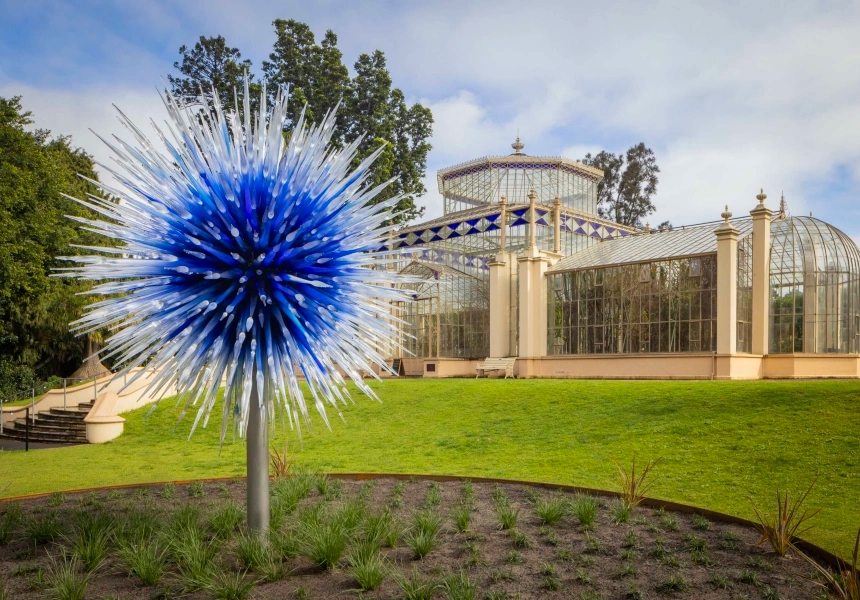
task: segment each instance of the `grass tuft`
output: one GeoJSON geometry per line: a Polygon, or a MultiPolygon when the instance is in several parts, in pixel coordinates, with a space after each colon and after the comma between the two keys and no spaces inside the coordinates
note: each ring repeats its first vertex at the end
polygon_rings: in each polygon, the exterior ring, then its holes
{"type": "Polygon", "coordinates": [[[457,533],[465,533],[469,528],[473,508],[472,504],[464,500],[456,505],[451,511],[451,515],[454,526],[457,533]]]}
{"type": "Polygon", "coordinates": [[[685,592],[690,588],[684,578],[680,576],[672,576],[666,579],[665,579],[658,584],[657,589],[663,592],[685,592]]]}
{"type": "Polygon", "coordinates": [[[444,595],[447,600],[476,600],[478,591],[478,586],[476,582],[471,581],[466,571],[461,570],[457,573],[447,575],[443,580],[440,587],[444,595]]]}
{"type": "Polygon", "coordinates": [[[801,551],[793,546],[796,553],[814,568],[819,578],[806,578],[825,590],[829,595],[838,600],[860,600],[860,528],[858,530],[853,549],[852,558],[850,562],[840,556],[841,569],[835,574],[801,551]]]}
{"type": "Polygon", "coordinates": [[[566,513],[566,504],[563,499],[557,496],[552,496],[548,497],[540,496],[535,503],[535,510],[541,522],[545,525],[554,525],[560,522],[566,513]]]}
{"type": "Polygon", "coordinates": [[[349,555],[348,560],[351,575],[358,585],[360,591],[372,591],[381,585],[387,574],[388,570],[385,561],[379,552],[378,545],[365,541],[358,544],[349,555]]]}
{"type": "Polygon", "coordinates": [[[612,503],[610,510],[613,524],[623,524],[629,522],[632,510],[629,505],[622,501],[612,503]]]}
{"type": "Polygon", "coordinates": [[[618,460],[611,458],[610,460],[616,465],[619,475],[622,498],[623,502],[632,509],[638,506],[645,498],[647,493],[651,488],[654,482],[653,478],[649,477],[652,469],[663,459],[649,460],[641,471],[637,473],[636,464],[636,457],[634,452],[630,470],[625,469],[618,460]]]}
{"type": "Polygon", "coordinates": [[[83,600],[88,585],[92,576],[91,572],[82,571],[79,560],[64,553],[62,557],[58,562],[52,555],[49,560],[49,566],[46,577],[47,590],[55,600],[83,600]]]}
{"type": "Polygon", "coordinates": [[[440,586],[438,582],[431,578],[422,576],[418,571],[413,569],[409,577],[396,573],[393,577],[404,596],[405,600],[430,600],[440,586]]]}
{"type": "Polygon", "coordinates": [[[283,453],[274,448],[270,450],[270,468],[272,475],[275,480],[284,480],[290,477],[291,463],[288,456],[288,439],[285,443],[283,453]]]}
{"type": "Polygon", "coordinates": [[[495,508],[500,530],[510,530],[515,528],[517,524],[519,513],[519,509],[513,506],[508,502],[498,502],[495,507],[495,508]]]}
{"type": "Polygon", "coordinates": [[[599,503],[597,499],[587,494],[577,494],[569,503],[569,511],[576,517],[583,529],[587,531],[593,528],[599,503]]]}
{"type": "Polygon", "coordinates": [[[208,525],[217,538],[224,540],[231,538],[239,528],[244,520],[244,512],[236,503],[231,501],[224,504],[210,516],[208,525]]]}
{"type": "Polygon", "coordinates": [[[119,549],[120,558],[129,575],[138,578],[144,586],[155,586],[161,579],[165,573],[167,560],[167,548],[156,538],[121,545],[119,549]]]}
{"type": "Polygon", "coordinates": [[[216,600],[243,600],[248,597],[257,581],[247,577],[247,572],[236,572],[220,568],[213,575],[211,579],[205,586],[206,591],[216,600]]]}

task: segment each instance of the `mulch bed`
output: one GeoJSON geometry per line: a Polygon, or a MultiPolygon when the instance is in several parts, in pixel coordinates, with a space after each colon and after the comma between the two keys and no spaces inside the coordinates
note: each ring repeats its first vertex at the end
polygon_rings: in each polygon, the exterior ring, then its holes
{"type": "MultiPolygon", "coordinates": [[[[434,547],[423,559],[416,559],[402,535],[394,548],[382,547],[380,551],[392,569],[408,576],[415,571],[439,583],[461,571],[477,587],[473,598],[489,600],[547,598],[590,600],[636,598],[754,599],[793,599],[826,598],[817,586],[800,575],[812,576],[812,569],[798,557],[782,558],[756,544],[760,537],[753,527],[710,521],[699,516],[643,507],[634,508],[627,522],[616,523],[620,511],[615,499],[599,497],[593,526],[584,528],[575,513],[576,494],[524,485],[453,481],[398,480],[382,478],[373,480],[313,483],[309,494],[300,500],[297,509],[284,517],[284,527],[294,526],[309,509],[320,503],[332,514],[350,498],[365,497],[365,514],[375,514],[388,509],[402,525],[409,528],[416,510],[432,511],[445,518],[434,547]],[[557,524],[543,525],[537,513],[537,502],[556,498],[568,508],[557,524]],[[451,512],[466,499],[471,504],[471,519],[467,531],[457,534],[451,512]],[[514,532],[500,529],[498,506],[505,505],[519,510],[514,532]],[[471,485],[471,500],[464,490],[471,485]]],[[[53,496],[0,505],[0,517],[20,511],[7,544],[0,544],[0,579],[13,599],[46,598],[45,578],[52,562],[69,543],[78,512],[103,512],[114,516],[118,532],[130,515],[144,511],[156,513],[162,532],[169,530],[171,516],[189,505],[199,508],[200,527],[206,530],[209,516],[231,501],[244,509],[244,481],[169,486],[150,486],[53,496]],[[27,524],[55,513],[61,518],[63,536],[41,545],[26,539],[27,524]]],[[[358,525],[337,566],[326,571],[302,555],[283,559],[290,574],[282,580],[255,584],[249,599],[356,597],[386,599],[407,597],[393,576],[389,574],[376,590],[359,592],[347,559],[362,530],[358,525]]],[[[176,565],[169,561],[166,574],[155,587],[143,587],[121,562],[114,542],[104,565],[96,570],[86,590],[87,599],[211,598],[214,591],[183,592],[176,565]]],[[[218,562],[233,572],[244,570],[236,555],[239,532],[219,542],[218,562]]],[[[433,598],[452,597],[441,587],[433,598]]],[[[261,577],[251,569],[247,577],[261,577]]]]}

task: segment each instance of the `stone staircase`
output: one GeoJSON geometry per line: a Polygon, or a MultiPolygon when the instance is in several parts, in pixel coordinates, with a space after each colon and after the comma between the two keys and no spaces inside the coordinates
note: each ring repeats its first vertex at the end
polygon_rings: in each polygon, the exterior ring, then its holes
{"type": "MultiPolygon", "coordinates": [[[[29,441],[34,442],[60,444],[83,444],[87,443],[85,418],[93,406],[93,402],[79,403],[76,408],[51,408],[48,412],[39,411],[33,421],[32,418],[29,427],[29,441]]],[[[0,438],[11,439],[19,441],[26,441],[26,419],[22,417],[15,420],[13,425],[5,425],[0,438]]]]}

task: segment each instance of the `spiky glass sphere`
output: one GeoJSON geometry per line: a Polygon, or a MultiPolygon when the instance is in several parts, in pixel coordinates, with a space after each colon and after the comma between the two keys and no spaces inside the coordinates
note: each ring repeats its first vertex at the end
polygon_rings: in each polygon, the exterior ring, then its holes
{"type": "Polygon", "coordinates": [[[116,356],[124,372],[144,364],[156,373],[150,386],[154,394],[179,391],[188,406],[199,406],[191,432],[203,418],[204,427],[223,384],[222,442],[232,411],[239,435],[244,435],[249,403],[257,400],[270,416],[276,405],[286,409],[292,425],[309,415],[299,380],[304,377],[317,408],[325,419],[325,402],[335,407],[349,396],[345,384],[348,377],[368,396],[375,395],[361,378],[375,364],[385,368],[383,354],[395,333],[390,301],[405,299],[395,287],[397,276],[384,268],[377,251],[390,233],[384,224],[398,198],[374,205],[368,204],[384,186],[369,189],[364,183],[377,152],[350,171],[360,140],[339,151],[329,147],[335,116],[332,112],[317,127],[306,127],[300,118],[285,143],[286,96],[279,95],[267,116],[265,90],[252,123],[246,82],[243,116],[225,115],[215,96],[211,109],[193,111],[168,94],[164,100],[171,121],[166,132],[154,127],[167,153],[154,145],[120,113],[138,143],[108,142],[120,167],[110,172],[124,185],[123,191],[97,183],[106,193],[122,199],[116,202],[93,196],[79,202],[104,216],[105,220],[76,219],[92,230],[122,242],[118,248],[91,247],[101,255],[65,257],[83,265],[66,270],[65,275],[102,282],[91,291],[105,297],[72,326],[79,332],[112,329],[103,353],[116,356]],[[251,399],[252,377],[256,377],[257,397],[251,399]]]}

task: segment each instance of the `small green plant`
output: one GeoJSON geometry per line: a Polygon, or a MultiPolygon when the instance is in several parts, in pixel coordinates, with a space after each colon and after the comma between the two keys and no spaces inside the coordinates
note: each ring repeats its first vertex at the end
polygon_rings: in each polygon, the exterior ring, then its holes
{"type": "Polygon", "coordinates": [[[111,489],[105,496],[105,500],[112,502],[119,500],[122,496],[121,492],[115,489],[111,489]]]}
{"type": "Polygon", "coordinates": [[[745,569],[739,572],[736,579],[740,582],[758,587],[760,584],[757,574],[755,572],[745,569]]]}
{"type": "Polygon", "coordinates": [[[138,542],[122,544],[119,548],[120,558],[129,575],[136,577],[146,586],[155,586],[165,573],[167,558],[167,550],[158,538],[147,540],[142,540],[138,542]]]}
{"type": "Polygon", "coordinates": [[[403,593],[406,600],[430,600],[440,586],[438,582],[430,578],[425,577],[413,569],[413,570],[408,578],[396,572],[393,577],[399,587],[403,593]]]}
{"type": "Polygon", "coordinates": [[[619,570],[619,577],[623,578],[626,577],[631,576],[635,577],[636,573],[637,573],[636,569],[634,565],[630,563],[622,563],[622,564],[619,570]]]}
{"type": "Polygon", "coordinates": [[[378,547],[382,546],[389,531],[393,523],[393,516],[389,508],[385,508],[383,511],[367,515],[361,527],[364,540],[378,547]]]}
{"type": "Polygon", "coordinates": [[[413,521],[412,526],[416,531],[430,533],[435,537],[440,530],[443,522],[441,516],[434,511],[425,509],[416,511],[413,515],[413,521]]]}
{"type": "Polygon", "coordinates": [[[168,481],[163,487],[160,494],[162,498],[167,500],[174,499],[177,497],[176,487],[174,483],[168,481]]]}
{"type": "Polygon", "coordinates": [[[24,523],[23,532],[26,539],[36,545],[49,543],[60,537],[63,532],[63,527],[58,515],[55,511],[51,511],[41,515],[35,514],[30,516],[24,523]]]}
{"type": "Polygon", "coordinates": [[[544,575],[541,582],[541,588],[550,591],[558,591],[561,587],[561,582],[558,575],[544,575]]]}
{"type": "Polygon", "coordinates": [[[583,568],[578,568],[574,575],[574,579],[578,582],[585,585],[589,585],[592,581],[586,570],[583,568]]]}
{"type": "Polygon", "coordinates": [[[216,600],[243,600],[248,597],[257,582],[255,580],[248,578],[246,572],[236,572],[221,568],[216,571],[214,575],[205,587],[206,591],[216,600]]]}
{"type": "Polygon", "coordinates": [[[474,500],[475,495],[473,485],[470,479],[463,480],[462,497],[462,502],[468,504],[472,504],[474,500]]]}
{"type": "Polygon", "coordinates": [[[218,485],[219,496],[224,499],[228,499],[232,498],[232,493],[230,489],[226,483],[221,482],[218,485]]]}
{"type": "Polygon", "coordinates": [[[293,527],[286,527],[275,531],[271,531],[269,540],[273,551],[279,556],[284,559],[292,558],[301,555],[301,544],[298,530],[293,527]]]}
{"type": "Polygon", "coordinates": [[[293,593],[296,600],[309,600],[310,596],[305,587],[300,586],[295,589],[293,593]]]}
{"type": "Polygon", "coordinates": [[[508,532],[509,537],[516,548],[520,548],[524,549],[529,548],[532,546],[530,539],[526,535],[526,534],[516,529],[509,529],[508,532]]]}
{"type": "Polygon", "coordinates": [[[218,539],[229,539],[238,529],[244,520],[244,511],[234,502],[231,501],[224,504],[217,510],[213,513],[209,519],[209,526],[218,539]]]}
{"type": "Polygon", "coordinates": [[[455,529],[459,534],[468,531],[471,520],[471,514],[473,509],[472,505],[464,501],[454,506],[451,515],[455,529]]]}
{"type": "Polygon", "coordinates": [[[622,501],[632,509],[636,508],[645,498],[647,493],[655,481],[649,477],[651,470],[663,459],[649,460],[641,471],[637,473],[636,464],[636,457],[634,452],[631,468],[629,471],[624,468],[619,461],[613,458],[609,459],[616,465],[619,475],[622,501]]]}
{"type": "Polygon", "coordinates": [[[357,545],[349,555],[348,560],[351,575],[358,585],[359,591],[368,591],[375,590],[384,580],[387,574],[387,567],[375,544],[366,541],[357,545]]]}
{"type": "Polygon", "coordinates": [[[505,562],[509,564],[518,565],[523,564],[524,561],[522,555],[516,550],[512,550],[506,555],[505,562]]]}
{"type": "Polygon", "coordinates": [[[610,508],[613,524],[622,524],[627,523],[630,519],[632,507],[621,501],[613,503],[610,508]]]}
{"type": "Polygon", "coordinates": [[[773,569],[773,565],[767,560],[761,556],[753,556],[747,561],[747,565],[752,568],[760,570],[769,570],[773,569]]]}
{"type": "Polygon", "coordinates": [[[350,534],[349,530],[341,520],[329,518],[318,519],[310,518],[301,522],[301,531],[300,535],[302,554],[319,566],[326,569],[330,569],[337,565],[345,550],[350,534]]]}
{"type": "Polygon", "coordinates": [[[578,594],[575,600],[603,600],[602,596],[598,592],[586,591],[578,594]]]}
{"type": "Polygon", "coordinates": [[[713,566],[714,563],[707,551],[694,550],[690,552],[691,563],[702,566],[713,566]]]}
{"type": "Polygon", "coordinates": [[[493,490],[492,495],[492,500],[495,505],[504,504],[510,504],[510,500],[501,487],[502,486],[496,485],[493,490]]]}
{"type": "Polygon", "coordinates": [[[727,578],[723,575],[716,572],[711,572],[709,577],[708,582],[712,584],[715,588],[724,590],[728,588],[728,583],[727,578]]]}
{"type": "Polygon", "coordinates": [[[630,528],[625,535],[624,540],[621,545],[626,548],[638,548],[637,538],[634,530],[630,528]]]}
{"type": "Polygon", "coordinates": [[[389,502],[389,506],[396,508],[403,506],[403,494],[405,490],[408,485],[408,481],[399,481],[393,488],[391,494],[391,498],[389,502]]]}
{"type": "Polygon", "coordinates": [[[684,578],[680,576],[672,576],[665,579],[658,584],[657,589],[663,592],[683,592],[687,591],[689,586],[684,578]]]}
{"type": "Polygon", "coordinates": [[[774,588],[768,586],[762,591],[762,595],[764,600],[780,600],[780,596],[778,590],[774,588]]]}
{"type": "Polygon", "coordinates": [[[554,530],[547,528],[542,528],[541,534],[544,540],[548,545],[553,546],[557,546],[560,544],[561,540],[558,534],[554,530]]]}
{"type": "Polygon", "coordinates": [[[4,582],[0,579],[0,600],[12,600],[12,597],[11,593],[4,582]]]}
{"type": "Polygon", "coordinates": [[[740,539],[736,534],[727,531],[721,535],[720,544],[721,548],[725,550],[736,551],[739,549],[739,545],[740,539]]]}
{"type": "Polygon", "coordinates": [[[577,494],[570,503],[569,510],[577,519],[584,530],[588,531],[592,529],[594,525],[598,504],[597,499],[592,496],[585,494],[577,494]]]}
{"type": "Polygon", "coordinates": [[[558,559],[565,562],[573,562],[574,558],[573,554],[570,550],[566,549],[561,549],[558,554],[558,559]]]}
{"type": "Polygon", "coordinates": [[[425,502],[426,507],[431,507],[440,505],[442,501],[442,489],[440,484],[435,481],[430,481],[425,502]]]}
{"type": "Polygon", "coordinates": [[[46,573],[44,569],[40,567],[36,567],[34,571],[26,575],[26,585],[28,590],[33,591],[45,591],[49,586],[46,573]]]}
{"type": "Polygon", "coordinates": [[[624,597],[630,600],[644,600],[645,596],[643,592],[637,587],[635,583],[631,583],[627,591],[625,592],[624,597]]]}
{"type": "Polygon", "coordinates": [[[495,584],[495,583],[508,582],[513,582],[518,580],[511,569],[501,569],[499,570],[495,570],[490,573],[490,581],[495,584]]]}
{"type": "Polygon", "coordinates": [[[695,535],[685,535],[684,538],[685,546],[685,550],[690,551],[707,551],[708,547],[705,539],[695,535]]]}
{"type": "Polygon", "coordinates": [[[709,520],[703,516],[696,513],[692,514],[692,527],[697,530],[705,531],[710,529],[711,524],[709,520]]]}
{"type": "Polygon", "coordinates": [[[516,527],[519,513],[519,509],[506,502],[496,503],[496,514],[500,530],[510,530],[516,527]]]}
{"type": "Polygon", "coordinates": [[[188,491],[189,496],[193,498],[202,498],[205,494],[204,486],[202,482],[196,481],[189,484],[188,491]]]}
{"type": "Polygon", "coordinates": [[[51,507],[59,507],[65,502],[66,498],[65,494],[62,492],[55,492],[50,495],[46,504],[51,507]]]}
{"type": "Polygon", "coordinates": [[[591,554],[599,554],[604,552],[605,548],[603,544],[600,539],[587,533],[586,534],[585,539],[586,543],[586,547],[585,552],[591,554]]]}
{"type": "Polygon", "coordinates": [[[415,558],[419,559],[423,558],[432,551],[436,544],[437,539],[437,535],[428,531],[416,530],[410,530],[405,537],[405,543],[412,551],[415,558]]]}
{"type": "Polygon", "coordinates": [[[661,526],[665,529],[671,531],[678,531],[678,526],[676,518],[672,515],[667,513],[661,517],[661,526]]]}
{"type": "Polygon", "coordinates": [[[788,490],[784,494],[778,487],[776,491],[777,509],[775,513],[768,513],[761,510],[754,503],[753,507],[758,521],[757,526],[762,536],[757,545],[768,544],[779,556],[784,556],[794,540],[813,527],[806,524],[821,511],[821,507],[813,511],[808,510],[800,511],[804,503],[817,480],[817,477],[796,502],[791,502],[788,490]]]}
{"type": "Polygon", "coordinates": [[[5,544],[12,540],[17,520],[11,514],[7,513],[0,516],[0,544],[5,544]]]}
{"type": "Polygon", "coordinates": [[[185,591],[190,592],[205,589],[216,574],[215,558],[218,550],[215,540],[207,540],[204,531],[196,524],[187,524],[181,527],[167,530],[165,537],[169,554],[174,562],[178,565],[179,577],[185,591]]]}
{"type": "Polygon", "coordinates": [[[557,496],[544,497],[539,495],[535,503],[535,510],[541,522],[545,525],[554,525],[560,522],[565,515],[566,509],[564,500],[557,496]]]}
{"type": "Polygon", "coordinates": [[[56,600],[83,600],[86,589],[92,576],[91,572],[83,571],[77,558],[64,554],[60,560],[56,560],[52,555],[49,559],[50,563],[46,576],[47,589],[56,600]]]}
{"type": "Polygon", "coordinates": [[[270,549],[267,542],[259,535],[248,532],[243,532],[236,545],[235,553],[245,570],[255,570],[260,571],[263,566],[269,561],[270,549]]]}
{"type": "Polygon", "coordinates": [[[621,552],[620,557],[623,560],[632,561],[637,559],[638,555],[637,551],[633,548],[627,548],[621,552]]]}
{"type": "Polygon", "coordinates": [[[476,600],[478,586],[476,582],[471,581],[466,571],[461,570],[457,573],[447,575],[443,580],[440,586],[442,592],[447,600],[476,600]]]}
{"type": "Polygon", "coordinates": [[[80,513],[77,517],[73,535],[66,539],[72,556],[78,560],[87,572],[94,572],[105,562],[113,535],[114,522],[111,518],[99,513],[85,513],[80,513]]]}
{"type": "Polygon", "coordinates": [[[345,499],[333,515],[333,520],[338,521],[346,530],[351,532],[359,526],[364,520],[366,513],[366,499],[359,494],[358,496],[345,499]]]}

